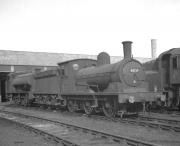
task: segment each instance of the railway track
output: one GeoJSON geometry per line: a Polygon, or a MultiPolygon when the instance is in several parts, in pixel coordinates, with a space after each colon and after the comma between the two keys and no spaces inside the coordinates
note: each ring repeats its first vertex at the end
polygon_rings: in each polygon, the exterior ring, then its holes
{"type": "MultiPolygon", "coordinates": [[[[109,118],[104,116],[98,115],[85,115],[86,117],[91,118],[98,120],[104,120],[114,122],[126,123],[127,124],[136,125],[140,126],[153,128],[168,131],[173,132],[180,133],[180,120],[176,120],[161,118],[149,117],[140,115],[137,117],[121,118],[118,117],[114,118],[109,118]]],[[[73,113],[73,115],[81,116],[85,114],[79,113],[73,113]]]]}
{"type": "MultiPolygon", "coordinates": [[[[76,116],[80,116],[84,115],[89,118],[92,118],[98,120],[104,120],[114,122],[126,123],[127,124],[136,125],[140,126],[153,128],[158,130],[158,129],[172,132],[179,133],[180,133],[180,120],[175,120],[162,118],[152,117],[148,116],[140,115],[138,117],[120,118],[119,117],[113,118],[108,118],[104,116],[98,115],[86,115],[82,113],[72,113],[68,112],[64,111],[66,112],[61,112],[61,114],[68,114],[76,116]]],[[[41,107],[40,110],[42,109],[41,107]]],[[[43,110],[44,112],[44,109],[43,110]]]]}
{"type": "MultiPolygon", "coordinates": [[[[16,117],[11,115],[11,116],[6,114],[0,113],[0,119],[5,120],[9,122],[14,123],[17,125],[26,129],[29,131],[33,131],[33,132],[42,136],[46,139],[53,141],[59,145],[66,146],[80,146],[76,144],[64,139],[54,135],[48,132],[36,127],[34,122],[26,122],[21,120],[23,119],[19,119],[16,117]],[[33,125],[34,123],[34,127],[33,125]]],[[[36,124],[38,124],[37,122],[36,124]]],[[[42,125],[43,127],[43,124],[42,125]]]]}
{"type": "Polygon", "coordinates": [[[141,115],[139,117],[140,120],[155,121],[163,123],[170,124],[179,125],[180,127],[180,120],[176,120],[161,118],[147,116],[141,115]]]}
{"type": "Polygon", "coordinates": [[[168,112],[153,112],[156,113],[167,115],[170,115],[175,117],[179,117],[180,116],[180,112],[175,111],[177,112],[170,111],[168,112]]]}
{"type": "Polygon", "coordinates": [[[136,118],[123,118],[125,119],[119,118],[111,118],[111,119],[104,116],[95,115],[92,115],[88,116],[88,117],[96,119],[111,121],[116,122],[124,123],[128,124],[141,126],[146,127],[147,127],[169,131],[173,132],[180,133],[180,121],[176,120],[172,120],[156,118],[150,117],[140,116],[136,118]]]}
{"type": "Polygon", "coordinates": [[[85,146],[92,145],[104,146],[106,145],[110,146],[110,145],[114,146],[118,145],[129,146],[159,146],[156,144],[140,140],[134,139],[127,137],[105,133],[102,131],[98,131],[86,128],[68,124],[61,122],[53,120],[47,119],[41,118],[43,117],[31,116],[29,115],[6,111],[0,110],[0,117],[3,118],[7,119],[29,128],[43,135],[48,135],[53,140],[66,146],[72,145],[71,146],[87,145],[85,146]]]}
{"type": "Polygon", "coordinates": [[[87,115],[80,113],[73,113],[65,112],[65,114],[69,113],[77,116],[81,116],[83,115],[89,118],[92,118],[98,120],[104,120],[114,122],[126,123],[127,124],[136,125],[145,127],[149,127],[151,128],[163,130],[173,132],[180,133],[180,120],[176,120],[168,119],[163,118],[151,117],[140,115],[137,117],[121,118],[118,117],[114,118],[109,118],[104,116],[98,115],[87,115]]]}
{"type": "MultiPolygon", "coordinates": [[[[98,120],[104,120],[114,122],[126,123],[127,124],[136,125],[145,127],[149,127],[151,128],[163,130],[173,132],[180,133],[180,120],[175,120],[162,118],[152,117],[148,116],[140,115],[137,117],[121,118],[115,117],[117,118],[108,118],[104,116],[98,115],[86,115],[82,113],[75,113],[65,112],[61,112],[61,114],[68,114],[72,115],[79,116],[85,115],[86,117],[91,118],[98,120]]],[[[42,109],[41,107],[40,110],[42,109]]],[[[44,112],[44,109],[43,110],[44,112]]]]}

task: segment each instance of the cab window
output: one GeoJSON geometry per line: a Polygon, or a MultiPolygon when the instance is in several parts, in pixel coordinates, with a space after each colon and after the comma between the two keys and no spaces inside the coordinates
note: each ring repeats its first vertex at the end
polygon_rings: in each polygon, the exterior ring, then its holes
{"type": "Polygon", "coordinates": [[[178,62],[179,58],[178,60],[179,57],[178,56],[174,56],[173,59],[172,64],[173,62],[173,69],[175,69],[179,68],[178,65],[179,63],[178,62]]]}
{"type": "Polygon", "coordinates": [[[59,69],[59,73],[61,76],[65,76],[65,70],[64,66],[60,66],[59,69]]]}

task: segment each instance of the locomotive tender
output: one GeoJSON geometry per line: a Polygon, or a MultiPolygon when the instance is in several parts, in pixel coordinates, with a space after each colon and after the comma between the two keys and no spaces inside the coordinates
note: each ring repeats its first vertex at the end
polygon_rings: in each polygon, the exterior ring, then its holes
{"type": "Polygon", "coordinates": [[[161,53],[157,59],[144,63],[143,65],[146,71],[146,79],[149,83],[149,90],[152,91],[161,90],[166,97],[164,101],[163,106],[164,106],[171,109],[179,109],[180,111],[180,48],[174,48],[162,53],[161,53]]]}
{"type": "Polygon", "coordinates": [[[161,97],[161,92],[148,92],[148,84],[145,80],[145,72],[140,62],[132,58],[131,50],[131,46],[132,42],[128,41],[124,41],[123,44],[124,55],[124,59],[119,62],[110,65],[110,57],[107,53],[103,52],[98,55],[97,60],[87,59],[79,59],[71,60],[59,63],[56,70],[38,71],[32,73],[16,74],[11,74],[9,77],[9,83],[7,96],[19,104],[26,105],[36,103],[43,105],[55,105],[61,107],[67,107],[69,111],[74,112],[78,110],[84,110],[86,114],[91,114],[94,112],[103,111],[104,114],[109,117],[112,117],[118,114],[122,114],[128,112],[136,112],[140,111],[144,107],[146,103],[150,103],[155,102],[157,98],[161,97]]]}

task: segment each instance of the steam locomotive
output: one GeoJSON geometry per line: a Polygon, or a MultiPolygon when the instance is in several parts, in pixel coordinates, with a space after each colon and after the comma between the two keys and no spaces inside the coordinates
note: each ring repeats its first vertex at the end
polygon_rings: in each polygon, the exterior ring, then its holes
{"type": "Polygon", "coordinates": [[[146,79],[149,83],[149,90],[152,91],[161,90],[166,97],[165,98],[164,102],[159,102],[159,105],[167,108],[168,109],[180,110],[180,65],[180,48],[174,48],[160,54],[158,58],[154,60],[144,63],[143,65],[146,71],[146,79]]]}
{"type": "Polygon", "coordinates": [[[146,104],[154,102],[162,96],[161,92],[149,91],[149,84],[145,80],[145,71],[144,71],[141,63],[131,57],[131,46],[132,42],[128,41],[123,42],[124,55],[124,59],[119,62],[110,65],[110,57],[107,53],[103,52],[97,56],[97,60],[87,59],[79,59],[71,60],[59,63],[57,69],[53,70],[41,71],[36,70],[35,72],[29,73],[14,73],[9,75],[8,86],[8,91],[7,96],[12,99],[15,103],[25,105],[25,106],[36,103],[36,104],[43,105],[63,107],[67,107],[70,112],[74,112],[78,110],[83,110],[87,114],[91,114],[95,112],[103,112],[106,116],[110,117],[114,117],[116,115],[121,115],[121,116],[125,113],[135,113],[143,110],[146,106],[146,104]]]}

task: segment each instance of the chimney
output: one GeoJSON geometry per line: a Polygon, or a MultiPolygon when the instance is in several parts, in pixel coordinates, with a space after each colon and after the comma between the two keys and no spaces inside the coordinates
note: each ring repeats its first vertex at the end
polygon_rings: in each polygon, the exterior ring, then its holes
{"type": "Polygon", "coordinates": [[[156,39],[151,39],[151,56],[154,60],[156,57],[156,48],[157,50],[156,46],[157,48],[156,39]]]}
{"type": "Polygon", "coordinates": [[[129,58],[133,57],[132,56],[131,47],[132,42],[130,41],[123,41],[122,44],[123,44],[124,58],[124,59],[129,58]]]}

